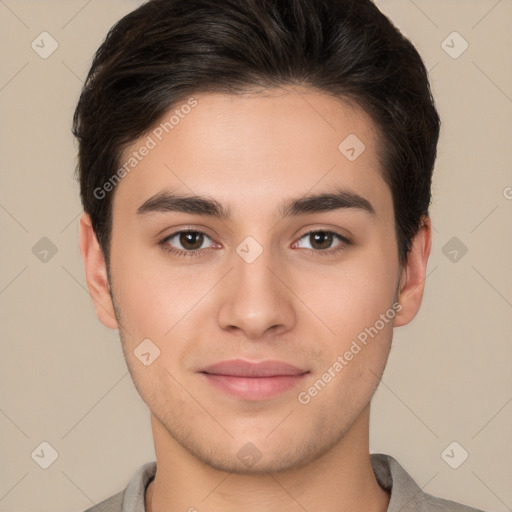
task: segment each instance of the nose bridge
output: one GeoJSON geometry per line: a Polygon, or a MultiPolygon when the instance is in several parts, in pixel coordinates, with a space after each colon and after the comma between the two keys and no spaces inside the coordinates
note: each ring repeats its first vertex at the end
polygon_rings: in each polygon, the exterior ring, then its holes
{"type": "Polygon", "coordinates": [[[261,245],[252,237],[247,237],[236,249],[236,253],[233,257],[235,267],[234,273],[241,287],[245,286],[248,292],[251,291],[258,293],[266,290],[271,292],[270,288],[275,287],[275,278],[271,269],[276,265],[272,253],[268,243],[265,248],[261,245]]]}
{"type": "Polygon", "coordinates": [[[232,329],[237,328],[243,331],[247,337],[252,338],[260,337],[269,329],[278,326],[282,329],[289,329],[294,321],[294,314],[292,305],[287,294],[287,289],[274,274],[279,266],[273,255],[269,246],[261,244],[253,237],[247,237],[237,247],[232,256],[234,270],[226,277],[230,280],[219,311],[219,323],[222,328],[232,329]]]}

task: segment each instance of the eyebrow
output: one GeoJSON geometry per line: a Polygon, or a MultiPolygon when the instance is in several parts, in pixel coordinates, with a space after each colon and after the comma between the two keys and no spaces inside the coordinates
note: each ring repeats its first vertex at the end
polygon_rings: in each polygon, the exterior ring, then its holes
{"type": "MultiPolygon", "coordinates": [[[[376,211],[370,202],[360,195],[350,190],[342,188],[335,188],[330,191],[313,195],[307,195],[284,201],[279,210],[281,218],[315,213],[332,211],[340,209],[355,209],[366,213],[372,216],[376,216],[376,211]]],[[[150,197],[137,209],[137,214],[142,215],[155,212],[178,212],[208,216],[224,221],[231,220],[231,210],[212,198],[195,195],[184,195],[165,190],[150,197]]]]}

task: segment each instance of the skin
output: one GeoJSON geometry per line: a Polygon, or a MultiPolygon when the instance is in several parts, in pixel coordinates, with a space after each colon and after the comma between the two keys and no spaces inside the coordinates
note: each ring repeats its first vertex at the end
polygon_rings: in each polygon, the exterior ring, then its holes
{"type": "MultiPolygon", "coordinates": [[[[110,277],[87,213],[80,218],[80,245],[89,289],[100,322],[119,331],[126,361],[137,390],[149,408],[158,470],[146,494],[146,510],[156,512],[193,510],[224,511],[386,511],[390,496],[377,483],[369,460],[369,405],[387,362],[394,328],[411,322],[420,307],[431,244],[431,225],[427,217],[416,236],[405,267],[399,267],[391,191],[383,180],[376,151],[378,134],[371,119],[362,111],[313,90],[294,87],[234,96],[216,94],[194,95],[199,104],[117,185],[114,193],[110,277]],[[266,400],[246,400],[226,395],[206,382],[199,370],[210,364],[233,357],[255,361],[274,359],[285,361],[310,372],[299,386],[266,400]],[[327,191],[332,185],[348,188],[367,199],[375,208],[375,216],[353,207],[280,219],[278,210],[284,199],[327,191]],[[136,213],[138,207],[162,189],[211,197],[231,210],[232,220],[221,221],[204,215],[176,212],[136,213]],[[366,327],[372,326],[398,299],[402,310],[305,406],[296,397],[318,380],[366,327]],[[183,251],[196,247],[184,245],[177,236],[161,244],[162,238],[191,227],[206,234],[198,257],[183,258],[164,251],[164,244],[183,251]],[[353,241],[339,252],[326,256],[308,233],[312,229],[337,232],[353,241]],[[350,134],[356,134],[367,148],[355,161],[349,161],[337,147],[350,134]],[[134,355],[134,350],[147,337],[162,351],[153,363],[145,367],[134,355]],[[248,264],[235,250],[247,236],[252,236],[264,250],[256,260],[248,264]],[[251,468],[241,463],[236,453],[250,441],[262,456],[251,468]]],[[[147,140],[143,137],[126,150],[126,156],[147,140]]],[[[335,236],[327,250],[343,244],[335,236]]]]}

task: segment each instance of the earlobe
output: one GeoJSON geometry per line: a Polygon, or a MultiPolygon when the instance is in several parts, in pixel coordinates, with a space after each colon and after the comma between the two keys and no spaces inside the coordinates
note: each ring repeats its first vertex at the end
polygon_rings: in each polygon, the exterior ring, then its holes
{"type": "Polygon", "coordinates": [[[104,256],[93,229],[90,217],[87,213],[83,213],[80,219],[79,228],[80,250],[85,270],[87,285],[96,310],[97,316],[101,323],[112,329],[117,329],[118,325],[115,315],[110,289],[104,256]]]}
{"type": "Polygon", "coordinates": [[[416,315],[420,308],[423,296],[426,276],[426,271],[431,248],[431,222],[429,217],[423,217],[420,228],[415,236],[405,265],[402,271],[398,300],[402,307],[395,317],[395,321],[394,326],[397,327],[408,324],[416,315]]]}

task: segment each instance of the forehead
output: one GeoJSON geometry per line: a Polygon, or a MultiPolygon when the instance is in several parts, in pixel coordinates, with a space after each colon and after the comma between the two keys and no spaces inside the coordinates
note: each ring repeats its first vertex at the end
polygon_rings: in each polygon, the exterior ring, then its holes
{"type": "Polygon", "coordinates": [[[331,96],[297,86],[236,95],[212,94],[196,94],[169,109],[148,133],[132,144],[124,153],[120,162],[128,171],[117,186],[114,196],[114,208],[135,210],[149,197],[167,188],[190,194],[207,195],[231,206],[233,211],[267,207],[282,201],[283,196],[301,195],[334,185],[340,185],[370,197],[377,210],[389,208],[391,200],[390,192],[382,177],[376,151],[378,132],[370,117],[362,110],[331,96]]]}

